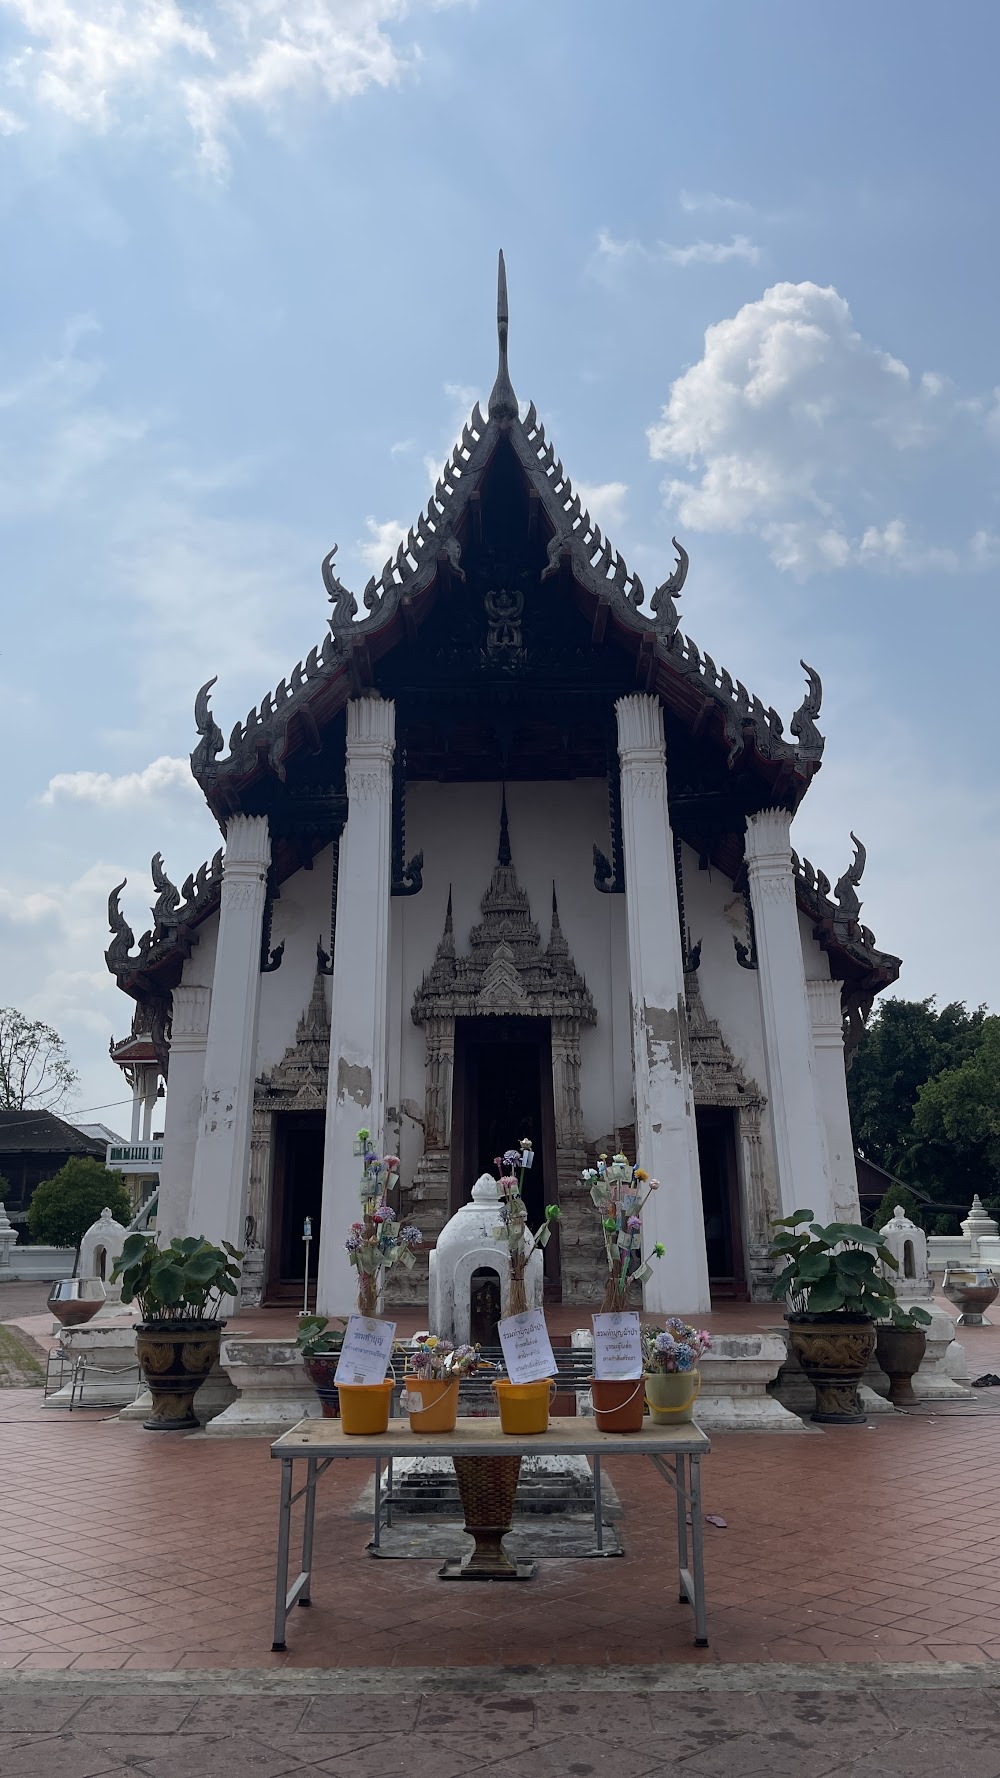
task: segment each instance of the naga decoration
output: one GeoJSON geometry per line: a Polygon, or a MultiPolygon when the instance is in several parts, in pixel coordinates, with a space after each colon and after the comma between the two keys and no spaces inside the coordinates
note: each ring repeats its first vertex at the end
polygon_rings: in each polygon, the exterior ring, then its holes
{"type": "Polygon", "coordinates": [[[855,857],[852,863],[837,881],[834,891],[834,895],[839,905],[839,919],[850,923],[858,920],[862,904],[856,892],[864,872],[867,854],[866,848],[852,831],[850,836],[855,848],[855,857]]]}
{"type": "Polygon", "coordinates": [[[675,601],[680,595],[686,580],[689,564],[689,555],[674,536],[671,542],[677,553],[676,565],[668,578],[655,589],[650,604],[658,632],[671,641],[679,627],[680,617],[675,601]]]}
{"type": "Polygon", "coordinates": [[[109,927],[113,935],[112,941],[105,953],[106,962],[111,973],[117,976],[128,970],[130,963],[134,961],[130,955],[134,941],[134,933],[122,914],[119,897],[127,882],[127,878],[110,892],[108,903],[108,915],[109,927]]]}
{"type": "Polygon", "coordinates": [[[815,724],[815,719],[819,714],[822,701],[822,683],[819,674],[802,659],[800,664],[807,676],[808,688],[802,703],[792,717],[790,725],[792,734],[797,738],[801,752],[819,759],[824,749],[825,741],[815,724]]]}
{"type": "Polygon", "coordinates": [[[157,898],[151,909],[155,926],[172,923],[170,917],[175,914],[181,899],[179,891],[166,874],[161,853],[157,852],[151,860],[151,875],[154,888],[157,892],[157,898]]]}
{"type": "Polygon", "coordinates": [[[334,562],[339,546],[335,543],[322,561],[321,568],[322,576],[333,611],[328,621],[331,632],[335,635],[350,628],[358,614],[357,602],[352,592],[341,583],[334,570],[334,562]]]}
{"type": "Polygon", "coordinates": [[[209,696],[211,689],[217,682],[217,674],[201,687],[196,697],[194,709],[196,729],[200,739],[191,756],[192,771],[196,777],[212,764],[224,746],[224,738],[210,710],[209,696]]]}
{"type": "Polygon", "coordinates": [[[519,412],[517,399],[510,378],[508,364],[508,337],[509,311],[504,257],[501,249],[498,259],[497,329],[498,337],[498,366],[496,380],[488,402],[488,417],[499,421],[517,420],[519,412]]]}

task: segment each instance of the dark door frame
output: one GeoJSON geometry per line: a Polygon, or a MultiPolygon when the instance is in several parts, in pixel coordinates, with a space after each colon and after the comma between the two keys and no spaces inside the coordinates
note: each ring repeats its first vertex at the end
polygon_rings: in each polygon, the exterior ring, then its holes
{"type": "MultiPolygon", "coordinates": [[[[509,1043],[536,1047],[539,1069],[542,1162],[548,1202],[559,1203],[558,1170],[552,1071],[551,1020],[547,1017],[489,1015],[481,1017],[458,1017],[455,1021],[451,1142],[450,1216],[464,1204],[473,1181],[469,1179],[469,1158],[477,1126],[477,1084],[474,1073],[474,1052],[478,1045],[509,1043]]],[[[549,1301],[562,1301],[559,1225],[557,1221],[553,1225],[547,1250],[550,1255],[544,1292],[549,1301]]]]}
{"type": "MultiPolygon", "coordinates": [[[[314,1110],[289,1110],[273,1112],[271,1149],[273,1162],[269,1207],[267,1248],[267,1273],[263,1301],[270,1302],[287,1298],[293,1290],[302,1291],[299,1284],[282,1276],[281,1268],[282,1239],[288,1146],[287,1138],[292,1129],[322,1128],[325,1122],[325,1112],[314,1110]]],[[[315,1288],[316,1267],[318,1262],[318,1240],[313,1243],[311,1291],[315,1288]]]]}
{"type": "Polygon", "coordinates": [[[729,1215],[729,1235],[733,1272],[730,1276],[709,1278],[712,1296],[734,1300],[751,1300],[746,1273],[745,1240],[740,1183],[739,1147],[740,1139],[738,1109],[732,1105],[696,1105],[696,1111],[720,1125],[727,1119],[725,1130],[726,1193],[729,1215]]]}

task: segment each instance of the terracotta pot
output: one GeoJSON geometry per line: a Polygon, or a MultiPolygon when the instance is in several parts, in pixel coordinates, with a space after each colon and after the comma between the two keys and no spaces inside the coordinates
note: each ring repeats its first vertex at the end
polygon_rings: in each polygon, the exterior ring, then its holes
{"type": "Polygon", "coordinates": [[[594,1407],[594,1418],[598,1430],[613,1433],[626,1433],[640,1431],[643,1424],[645,1405],[644,1380],[641,1376],[637,1379],[589,1379],[594,1407]]]}
{"type": "Polygon", "coordinates": [[[136,1328],[137,1357],[153,1401],[153,1414],[142,1423],[147,1430],[199,1430],[199,1423],[193,1409],[194,1396],[219,1358],[221,1335],[225,1321],[190,1321],[140,1322],[136,1328]]]}
{"type": "Polygon", "coordinates": [[[919,1368],[926,1352],[926,1335],[921,1329],[906,1329],[879,1325],[876,1336],[876,1351],[878,1364],[890,1381],[888,1400],[896,1406],[911,1405],[917,1400],[912,1387],[912,1378],[919,1368]]]}
{"type": "Polygon", "coordinates": [[[700,1391],[701,1381],[700,1371],[696,1368],[685,1372],[647,1372],[644,1377],[645,1394],[653,1423],[659,1425],[673,1425],[692,1422],[694,1405],[700,1391]]]}
{"type": "Polygon", "coordinates": [[[323,1418],[339,1418],[340,1412],[338,1392],[334,1380],[340,1354],[336,1352],[328,1354],[319,1354],[303,1357],[304,1368],[320,1400],[323,1418]]]}
{"type": "Polygon", "coordinates": [[[804,1373],[814,1385],[817,1406],[810,1418],[820,1424],[863,1424],[867,1418],[859,1400],[858,1389],[875,1347],[875,1325],[869,1316],[841,1312],[822,1315],[805,1312],[786,1316],[791,1347],[804,1373]]]}

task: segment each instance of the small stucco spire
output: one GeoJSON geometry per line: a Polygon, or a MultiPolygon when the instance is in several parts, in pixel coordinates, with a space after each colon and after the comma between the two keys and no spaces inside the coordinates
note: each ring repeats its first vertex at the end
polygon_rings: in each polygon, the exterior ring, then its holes
{"type": "Polygon", "coordinates": [[[516,419],[518,415],[518,402],[510,380],[507,355],[509,314],[504,256],[502,250],[499,254],[498,271],[497,325],[498,337],[498,369],[495,383],[488,403],[488,414],[491,419],[516,419]]]}

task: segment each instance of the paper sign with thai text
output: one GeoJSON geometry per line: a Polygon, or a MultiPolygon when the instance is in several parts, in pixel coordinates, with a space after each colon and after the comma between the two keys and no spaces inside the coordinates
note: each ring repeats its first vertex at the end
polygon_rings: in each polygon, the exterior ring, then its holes
{"type": "Polygon", "coordinates": [[[594,1376],[599,1379],[639,1379],[643,1370],[639,1314],[634,1311],[595,1314],[592,1318],[594,1337],[594,1376]]]}
{"type": "Polygon", "coordinates": [[[395,1338],[396,1324],[358,1315],[350,1315],[335,1375],[335,1384],[359,1385],[379,1383],[385,1380],[395,1338]]]}
{"type": "Polygon", "coordinates": [[[498,1328],[508,1380],[515,1384],[532,1382],[554,1377],[556,1367],[542,1309],[535,1309],[501,1319],[498,1328]]]}

